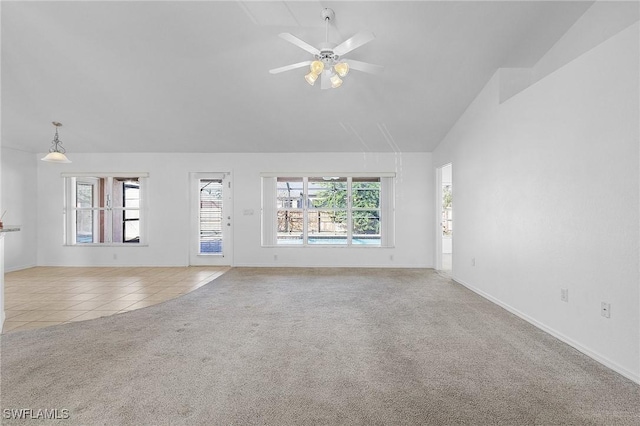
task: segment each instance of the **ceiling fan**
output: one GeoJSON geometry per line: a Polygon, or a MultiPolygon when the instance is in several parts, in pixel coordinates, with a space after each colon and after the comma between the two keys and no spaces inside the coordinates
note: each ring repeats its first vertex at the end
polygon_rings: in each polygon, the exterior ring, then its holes
{"type": "Polygon", "coordinates": [[[381,73],[385,67],[350,59],[344,59],[343,56],[355,49],[373,40],[375,36],[372,32],[364,31],[356,34],[338,45],[328,42],[328,24],[335,16],[334,10],[325,7],[322,11],[322,16],[325,22],[325,41],[317,48],[289,33],[280,33],[280,37],[312,54],[314,59],[272,69],[268,72],[275,74],[290,70],[310,66],[310,72],[305,75],[305,79],[312,87],[320,76],[321,89],[337,88],[342,85],[342,78],[346,76],[350,69],[376,74],[381,73]]]}

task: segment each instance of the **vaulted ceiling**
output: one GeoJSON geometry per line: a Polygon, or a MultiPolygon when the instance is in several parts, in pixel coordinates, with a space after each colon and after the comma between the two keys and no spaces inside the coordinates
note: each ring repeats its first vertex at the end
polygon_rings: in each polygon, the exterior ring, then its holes
{"type": "Polygon", "coordinates": [[[60,138],[69,152],[425,152],[432,151],[499,67],[531,67],[568,30],[593,2],[515,1],[467,2],[445,1],[292,1],[193,1],[85,1],[1,2],[2,145],[31,152],[46,152],[54,132],[51,121],[61,121],[60,138]],[[336,16],[329,28],[329,40],[338,43],[365,29],[374,32],[377,39],[353,51],[347,57],[386,66],[381,76],[352,71],[339,89],[323,90],[304,81],[305,68],[272,75],[268,69],[311,59],[310,54],[278,37],[280,32],[289,32],[315,46],[324,41],[326,28],[320,12],[325,6],[334,9],[336,16]]]}

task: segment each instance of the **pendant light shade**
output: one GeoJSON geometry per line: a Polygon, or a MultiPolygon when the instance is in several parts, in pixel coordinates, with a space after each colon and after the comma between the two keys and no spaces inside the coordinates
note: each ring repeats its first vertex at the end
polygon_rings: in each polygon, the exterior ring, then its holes
{"type": "Polygon", "coordinates": [[[71,161],[67,158],[65,154],[60,152],[51,152],[41,159],[43,161],[61,163],[71,163],[71,161]]]}
{"type": "Polygon", "coordinates": [[[62,147],[62,143],[59,139],[58,134],[58,127],[62,127],[62,124],[58,122],[51,122],[56,128],[54,139],[53,139],[51,148],[49,149],[49,153],[41,159],[42,161],[60,163],[71,163],[71,161],[67,158],[65,154],[66,150],[62,147]]]}

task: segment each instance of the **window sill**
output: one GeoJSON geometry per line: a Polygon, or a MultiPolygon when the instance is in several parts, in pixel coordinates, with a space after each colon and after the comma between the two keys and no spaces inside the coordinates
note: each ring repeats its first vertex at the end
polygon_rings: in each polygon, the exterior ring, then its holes
{"type": "Polygon", "coordinates": [[[285,248],[283,249],[300,248],[306,249],[313,248],[320,248],[324,249],[329,248],[336,248],[345,249],[349,248],[362,249],[392,249],[396,246],[379,246],[362,244],[354,245],[319,245],[321,244],[307,245],[283,244],[281,245],[262,245],[261,248],[285,248]]]}
{"type": "Polygon", "coordinates": [[[149,245],[147,244],[131,244],[121,243],[117,244],[113,243],[103,243],[105,244],[98,243],[94,243],[92,244],[88,243],[86,244],[63,244],[64,247],[149,247],[149,245]]]}

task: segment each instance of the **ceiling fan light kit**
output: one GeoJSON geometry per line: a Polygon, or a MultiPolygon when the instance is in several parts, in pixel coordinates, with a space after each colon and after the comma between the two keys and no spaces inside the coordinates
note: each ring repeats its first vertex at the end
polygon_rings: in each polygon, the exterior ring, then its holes
{"type": "Polygon", "coordinates": [[[370,32],[360,32],[338,45],[328,42],[328,24],[335,16],[333,9],[325,8],[322,12],[322,16],[325,22],[325,42],[321,44],[320,48],[316,48],[289,33],[280,33],[280,37],[310,53],[315,57],[312,61],[306,61],[270,70],[270,73],[275,74],[309,65],[310,72],[304,76],[307,83],[313,86],[319,77],[321,82],[321,89],[337,88],[342,85],[344,77],[353,69],[374,74],[379,73],[383,70],[382,66],[354,60],[342,59],[344,55],[361,46],[371,41],[376,37],[370,32]]]}

